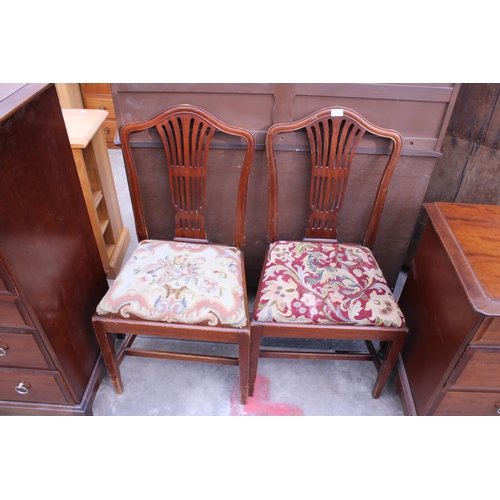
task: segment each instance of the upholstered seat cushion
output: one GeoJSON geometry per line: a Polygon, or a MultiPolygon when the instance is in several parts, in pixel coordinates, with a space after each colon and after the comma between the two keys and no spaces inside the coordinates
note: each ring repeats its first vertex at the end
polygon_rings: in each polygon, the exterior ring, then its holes
{"type": "Polygon", "coordinates": [[[270,246],[259,293],[254,304],[254,319],[263,322],[322,324],[337,324],[387,326],[402,327],[405,322],[404,317],[371,251],[363,247],[347,244],[310,242],[278,241],[270,246]]]}
{"type": "Polygon", "coordinates": [[[219,326],[242,327],[248,323],[244,297],[242,255],[237,248],[218,245],[152,240],[143,240],[139,244],[98,306],[97,315],[124,318],[131,318],[173,323],[219,326]]]}

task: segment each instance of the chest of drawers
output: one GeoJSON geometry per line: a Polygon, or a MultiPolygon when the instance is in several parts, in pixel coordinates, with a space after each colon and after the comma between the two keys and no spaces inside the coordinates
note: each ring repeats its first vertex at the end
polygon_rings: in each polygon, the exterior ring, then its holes
{"type": "Polygon", "coordinates": [[[400,303],[410,330],[401,354],[400,372],[400,392],[405,413],[420,415],[500,415],[500,206],[441,203],[425,204],[429,218],[401,296],[400,303]]]}
{"type": "Polygon", "coordinates": [[[98,345],[91,323],[92,313],[108,286],[86,208],[65,126],[54,85],[20,84],[8,87],[4,84],[0,90],[0,415],[78,415],[91,414],[91,406],[103,369],[98,345]]]}
{"type": "Polygon", "coordinates": [[[112,98],[111,85],[108,83],[81,83],[80,86],[85,108],[89,109],[104,110],[109,113],[103,125],[104,134],[107,142],[108,148],[112,149],[115,148],[114,141],[117,130],[117,124],[114,106],[112,98]]]}

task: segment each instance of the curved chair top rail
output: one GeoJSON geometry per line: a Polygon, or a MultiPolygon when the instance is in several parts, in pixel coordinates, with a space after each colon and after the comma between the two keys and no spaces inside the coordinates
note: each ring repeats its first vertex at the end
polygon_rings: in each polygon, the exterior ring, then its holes
{"type": "Polygon", "coordinates": [[[204,220],[206,164],[213,134],[218,131],[243,138],[246,144],[246,151],[240,174],[236,212],[236,220],[233,244],[240,249],[244,242],[245,217],[249,174],[255,151],[255,138],[249,130],[226,124],[203,109],[186,104],[171,107],[146,120],[124,124],[119,131],[130,190],[139,242],[149,237],[140,192],[138,178],[130,141],[131,134],[153,128],[158,129],[166,154],[172,200],[176,213],[175,239],[188,239],[208,241],[204,227],[204,220]]]}
{"type": "Polygon", "coordinates": [[[364,238],[362,244],[369,248],[373,247],[390,182],[402,148],[402,137],[397,131],[376,126],[355,111],[341,106],[333,106],[321,109],[301,119],[288,123],[279,123],[270,127],[266,136],[266,151],[269,179],[268,226],[268,237],[271,242],[278,240],[278,186],[274,144],[274,138],[278,134],[306,129],[310,141],[312,165],[311,200],[311,215],[309,227],[306,234],[306,238],[336,239],[337,213],[342,205],[351,164],[358,145],[365,132],[392,140],[392,150],[380,180],[364,238]]]}

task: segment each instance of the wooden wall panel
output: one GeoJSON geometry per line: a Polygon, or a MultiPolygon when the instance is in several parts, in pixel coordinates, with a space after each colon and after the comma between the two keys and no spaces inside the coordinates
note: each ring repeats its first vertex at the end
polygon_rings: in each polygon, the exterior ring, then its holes
{"type": "Polygon", "coordinates": [[[500,90],[500,84],[463,84],[459,93],[457,99],[447,132],[451,136],[482,144],[484,145],[491,119],[500,90]]]}
{"type": "Polygon", "coordinates": [[[491,117],[485,139],[484,144],[486,146],[497,150],[500,142],[500,106],[499,102],[500,96],[500,84],[496,84],[499,90],[495,100],[495,104],[492,112],[491,117]]]}
{"type": "Polygon", "coordinates": [[[265,132],[274,123],[298,119],[322,107],[333,105],[343,105],[354,109],[377,125],[398,130],[404,137],[404,154],[429,155],[439,156],[441,144],[459,88],[458,84],[342,84],[328,83],[274,84],[270,83],[238,84],[182,84],[154,83],[148,84],[116,83],[111,86],[118,127],[129,121],[143,120],[170,106],[178,104],[190,104],[202,107],[227,123],[250,129],[255,134],[259,147],[264,144],[265,132]]]}
{"type": "MultiPolygon", "coordinates": [[[[144,84],[119,83],[111,85],[118,126],[130,121],[144,120],[173,105],[186,103],[202,107],[229,124],[250,129],[256,137],[257,150],[250,179],[246,231],[245,260],[249,285],[257,285],[267,243],[266,229],[267,173],[264,145],[266,131],[274,123],[294,120],[323,107],[338,105],[353,108],[377,125],[398,130],[404,137],[403,153],[391,187],[374,251],[390,285],[394,287],[405,256],[436,159],[440,157],[440,149],[459,88],[458,84],[291,84],[170,84],[166,83],[144,84]]],[[[289,170],[279,182],[287,201],[280,214],[280,223],[285,229],[283,237],[299,231],[297,222],[303,219],[296,200],[300,198],[304,181],[299,153],[309,146],[300,134],[293,134],[277,146],[285,156],[285,169],[294,165],[298,170],[289,170]]],[[[366,156],[361,160],[359,173],[350,180],[352,202],[346,201],[345,213],[349,213],[346,242],[356,233],[354,221],[363,211],[369,189],[373,186],[380,158],[387,153],[387,143],[364,137],[361,147],[366,156]]],[[[134,144],[144,166],[154,171],[161,164],[156,161],[160,141],[155,132],[143,134],[134,144]]],[[[157,183],[158,172],[151,174],[151,181],[144,188],[148,199],[147,218],[158,231],[161,224],[159,207],[162,198],[158,191],[162,181],[157,183]]],[[[222,140],[215,145],[220,151],[220,160],[231,156],[230,151],[239,148],[239,143],[222,140]]],[[[235,188],[226,182],[225,192],[230,194],[235,188]]],[[[219,196],[221,204],[225,204],[225,196],[219,196]]]]}
{"type": "MultiPolygon", "coordinates": [[[[500,84],[479,84],[470,83],[461,85],[442,147],[442,156],[437,161],[423,202],[443,201],[478,204],[500,205],[500,160],[497,149],[500,138],[500,84]]],[[[427,218],[425,211],[421,209],[404,263],[405,266],[409,266],[413,258],[427,218]]]]}
{"type": "Polygon", "coordinates": [[[437,160],[429,185],[426,195],[426,199],[431,198],[441,201],[453,202],[460,188],[464,173],[464,164],[473,152],[475,144],[463,139],[447,134],[443,142],[442,151],[443,156],[437,160]]]}
{"type": "Polygon", "coordinates": [[[464,169],[464,174],[457,194],[454,201],[458,203],[479,203],[496,205],[500,205],[500,153],[495,149],[485,146],[478,145],[473,147],[472,153],[469,157],[464,169]]]}

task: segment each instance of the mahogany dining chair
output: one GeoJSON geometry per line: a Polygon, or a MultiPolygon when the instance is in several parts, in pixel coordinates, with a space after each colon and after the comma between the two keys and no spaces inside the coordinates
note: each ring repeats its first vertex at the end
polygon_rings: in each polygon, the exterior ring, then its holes
{"type": "MultiPolygon", "coordinates": [[[[394,366],[408,332],[403,315],[372,252],[389,186],[402,149],[402,138],[398,132],[376,126],[351,109],[335,106],[321,109],[293,122],[276,124],[270,127],[266,136],[266,149],[269,179],[268,216],[268,248],[254,305],[251,327],[250,389],[249,394],[253,394],[259,358],[270,358],[372,360],[378,372],[372,393],[373,398],[379,397],[394,366]],[[344,241],[338,230],[339,219],[354,159],[359,153],[357,149],[364,135],[379,138],[387,144],[387,160],[376,188],[370,214],[361,241],[344,241]],[[279,207],[277,155],[283,153],[283,135],[296,134],[290,144],[299,144],[298,133],[303,133],[305,147],[298,148],[288,156],[300,154],[308,150],[310,155],[310,186],[304,206],[308,205],[308,220],[304,220],[305,237],[299,240],[279,239],[278,212],[279,207]],[[347,352],[329,349],[325,351],[269,347],[264,349],[260,341],[265,337],[277,337],[287,339],[303,339],[365,341],[367,352],[347,352]],[[383,355],[381,361],[372,341],[379,341],[383,355]]],[[[293,169],[293,161],[288,158],[287,169],[293,169]]],[[[294,198],[293,203],[297,205],[301,201],[294,198]]]]}
{"type": "MultiPolygon", "coordinates": [[[[93,325],[116,393],[123,393],[120,365],[126,356],[134,356],[235,365],[239,367],[241,403],[246,404],[249,384],[249,358],[250,330],[243,253],[247,191],[250,171],[255,149],[255,139],[250,131],[224,123],[206,111],[191,105],[180,105],[171,107],[144,121],[125,123],[119,131],[139,243],[100,303],[93,317],[93,325]],[[211,169],[212,139],[227,134],[239,140],[239,164],[222,166],[226,172],[238,178],[238,189],[234,194],[236,211],[233,238],[229,243],[210,240],[207,234],[206,215],[218,204],[221,196],[228,197],[232,194],[215,189],[211,205],[207,196],[211,169]],[[168,182],[170,198],[156,200],[154,208],[162,221],[168,211],[163,203],[169,203],[175,218],[173,237],[166,239],[151,239],[141,186],[144,182],[168,182]],[[170,349],[148,349],[132,346],[137,337],[235,344],[238,350],[237,357],[188,352],[175,352],[170,349]],[[165,167],[161,177],[152,178],[148,168],[138,168],[134,142],[150,138],[150,134],[158,134],[165,153],[163,160],[165,167]],[[120,336],[124,339],[119,349],[115,347],[120,336]]],[[[227,223],[225,218],[216,225],[227,223]]]]}

